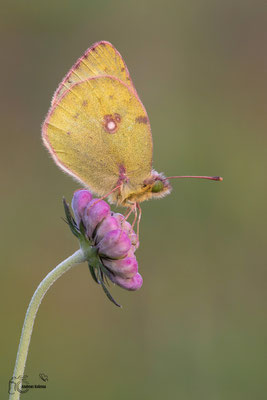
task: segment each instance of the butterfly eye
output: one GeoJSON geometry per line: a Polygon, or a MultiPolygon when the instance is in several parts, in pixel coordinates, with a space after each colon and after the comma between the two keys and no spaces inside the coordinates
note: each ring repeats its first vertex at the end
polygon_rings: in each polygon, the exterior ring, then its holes
{"type": "Polygon", "coordinates": [[[161,192],[163,190],[164,186],[163,182],[159,180],[155,181],[155,182],[152,187],[152,192],[155,193],[161,192]]]}

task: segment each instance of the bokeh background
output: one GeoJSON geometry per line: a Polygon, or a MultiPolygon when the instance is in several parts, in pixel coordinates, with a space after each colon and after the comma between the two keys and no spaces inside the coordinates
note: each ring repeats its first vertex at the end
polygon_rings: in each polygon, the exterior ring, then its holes
{"type": "Polygon", "coordinates": [[[116,46],[125,59],[138,92],[147,109],[151,121],[154,143],[154,167],[167,175],[180,174],[223,175],[224,183],[183,180],[173,182],[173,193],[165,199],[144,203],[141,227],[141,246],[137,254],[144,284],[140,292],[128,293],[117,287],[111,289],[114,296],[124,306],[121,310],[112,305],[91,278],[86,264],[82,264],[66,274],[50,289],[41,306],[36,320],[26,370],[29,383],[40,384],[39,373],[44,371],[49,378],[46,390],[33,390],[24,395],[25,399],[59,399],[92,398],[96,400],[115,399],[162,399],[211,400],[266,399],[267,385],[266,199],[266,174],[267,10],[266,2],[243,0],[158,1],[88,0],[18,1],[2,2],[0,28],[1,58],[1,169],[1,292],[0,296],[1,318],[1,398],[6,398],[26,308],[35,289],[41,280],[55,265],[75,251],[78,245],[63,221],[62,195],[70,201],[78,185],[55,166],[41,142],[40,127],[48,109],[53,92],[62,78],[79,56],[95,41],[108,40],[116,46]]]}

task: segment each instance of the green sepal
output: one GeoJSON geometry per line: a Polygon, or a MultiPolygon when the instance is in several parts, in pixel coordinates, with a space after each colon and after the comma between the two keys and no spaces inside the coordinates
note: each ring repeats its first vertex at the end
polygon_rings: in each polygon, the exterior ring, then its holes
{"type": "Polygon", "coordinates": [[[87,245],[90,247],[91,243],[86,234],[86,230],[84,225],[82,221],[80,223],[79,227],[78,227],[76,222],[71,213],[69,205],[66,201],[63,197],[63,202],[66,218],[65,222],[69,225],[71,231],[79,240],[81,246],[84,250],[87,245]]]}
{"type": "Polygon", "coordinates": [[[109,300],[117,306],[121,308],[122,306],[118,303],[116,301],[112,296],[105,285],[104,281],[104,277],[107,278],[109,273],[109,272],[106,268],[101,262],[100,264],[100,270],[99,279],[102,287],[105,293],[109,300]]]}
{"type": "Polygon", "coordinates": [[[82,219],[80,222],[79,229],[81,234],[85,237],[86,237],[86,229],[84,225],[82,219]]]}
{"type": "Polygon", "coordinates": [[[70,211],[69,206],[64,197],[63,198],[63,202],[66,219],[66,221],[69,226],[72,233],[78,238],[80,238],[81,234],[81,233],[78,228],[76,222],[73,217],[70,211]]]}
{"type": "Polygon", "coordinates": [[[102,279],[103,278],[100,278],[100,282],[104,292],[109,300],[118,307],[122,308],[120,307],[123,307],[118,303],[116,301],[111,295],[104,283],[102,279]]]}
{"type": "Polygon", "coordinates": [[[100,284],[100,282],[97,277],[95,272],[95,268],[88,262],[89,269],[92,277],[94,281],[98,284],[100,284]]]}

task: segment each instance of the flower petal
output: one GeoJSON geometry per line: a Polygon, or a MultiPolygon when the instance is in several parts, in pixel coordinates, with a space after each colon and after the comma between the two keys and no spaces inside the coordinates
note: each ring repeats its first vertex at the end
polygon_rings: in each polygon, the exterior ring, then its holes
{"type": "Polygon", "coordinates": [[[104,257],[114,259],[121,258],[126,256],[131,247],[131,242],[128,236],[124,231],[120,229],[116,229],[105,234],[102,240],[97,245],[100,255],[104,257]]]}
{"type": "Polygon", "coordinates": [[[72,207],[77,225],[80,226],[80,222],[82,218],[84,211],[88,204],[92,199],[92,195],[88,190],[82,189],[78,189],[80,190],[75,191],[72,201],[72,207]]]}
{"type": "Polygon", "coordinates": [[[107,233],[110,231],[115,230],[120,228],[119,223],[116,218],[112,217],[114,216],[108,215],[110,216],[105,217],[98,227],[97,229],[96,236],[96,241],[97,243],[100,242],[105,235],[107,233]]]}
{"type": "Polygon", "coordinates": [[[92,199],[89,203],[84,211],[83,220],[86,230],[86,232],[89,238],[92,238],[92,236],[94,232],[97,225],[106,217],[110,215],[110,207],[105,201],[97,199],[92,199]]]}
{"type": "Polygon", "coordinates": [[[132,227],[132,226],[129,222],[125,220],[125,218],[122,214],[116,213],[116,214],[114,213],[113,215],[117,220],[120,224],[121,229],[125,231],[128,235],[132,243],[135,247],[136,250],[139,246],[139,243],[138,238],[132,227]]]}
{"type": "Polygon", "coordinates": [[[119,276],[116,275],[110,276],[110,280],[119,286],[127,290],[133,291],[138,290],[140,289],[143,283],[143,281],[142,276],[138,273],[129,279],[124,279],[119,276]]]}
{"type": "Polygon", "coordinates": [[[129,256],[125,257],[126,258],[115,260],[110,260],[104,259],[102,260],[104,265],[111,271],[112,271],[114,275],[117,275],[125,279],[132,278],[138,271],[138,264],[135,256],[127,257],[129,256]]]}

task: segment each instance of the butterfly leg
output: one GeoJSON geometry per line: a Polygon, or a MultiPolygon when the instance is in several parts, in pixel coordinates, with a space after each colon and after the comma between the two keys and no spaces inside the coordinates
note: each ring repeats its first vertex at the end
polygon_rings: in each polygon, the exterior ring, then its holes
{"type": "Polygon", "coordinates": [[[127,208],[127,210],[125,214],[124,215],[124,220],[127,220],[132,213],[134,209],[132,205],[131,207],[127,208]]]}
{"type": "Polygon", "coordinates": [[[136,206],[139,211],[139,213],[137,223],[137,232],[138,242],[139,240],[139,229],[142,213],[142,211],[139,203],[136,203],[136,206]]]}
{"type": "Polygon", "coordinates": [[[98,201],[106,199],[110,194],[117,190],[121,188],[121,184],[118,185],[114,188],[108,193],[100,198],[99,199],[98,201]]]}
{"type": "Polygon", "coordinates": [[[137,209],[136,204],[138,203],[134,203],[133,207],[134,213],[135,214],[134,219],[132,224],[132,228],[134,228],[135,222],[136,224],[137,216],[137,209]]]}
{"type": "Polygon", "coordinates": [[[101,201],[102,200],[106,199],[110,194],[119,189],[120,189],[121,185],[118,185],[108,193],[100,198],[95,202],[93,203],[95,204],[91,205],[90,208],[93,207],[93,206],[94,205],[101,201]]]}

